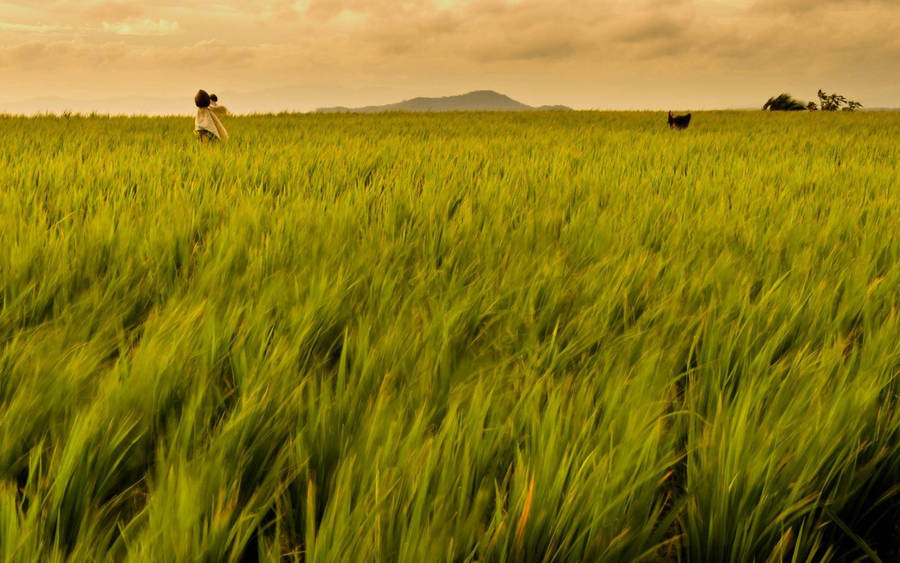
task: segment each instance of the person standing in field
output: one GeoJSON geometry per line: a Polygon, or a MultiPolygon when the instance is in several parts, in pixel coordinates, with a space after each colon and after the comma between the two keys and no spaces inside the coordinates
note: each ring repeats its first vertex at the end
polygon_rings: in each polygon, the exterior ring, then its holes
{"type": "Polygon", "coordinates": [[[210,108],[212,101],[210,95],[203,90],[200,90],[195,97],[195,104],[198,108],[197,115],[195,119],[195,133],[201,143],[215,142],[220,140],[224,140],[228,138],[228,134],[215,112],[210,108]]]}

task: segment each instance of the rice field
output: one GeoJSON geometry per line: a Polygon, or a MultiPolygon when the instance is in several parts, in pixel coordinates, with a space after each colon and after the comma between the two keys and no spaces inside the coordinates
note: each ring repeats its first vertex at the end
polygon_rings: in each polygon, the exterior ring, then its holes
{"type": "Polygon", "coordinates": [[[668,130],[664,113],[530,113],[247,116],[225,120],[233,139],[215,147],[194,142],[191,118],[0,117],[0,561],[607,562],[638,561],[887,561],[900,559],[900,113],[822,113],[702,112],[683,133],[668,130]]]}

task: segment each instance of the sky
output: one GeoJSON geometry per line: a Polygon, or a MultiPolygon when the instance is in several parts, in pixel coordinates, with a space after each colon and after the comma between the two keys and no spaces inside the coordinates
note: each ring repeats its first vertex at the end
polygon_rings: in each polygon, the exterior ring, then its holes
{"type": "Polygon", "coordinates": [[[197,88],[215,92],[234,112],[245,113],[391,103],[417,96],[441,96],[491,88],[531,105],[564,104],[577,109],[706,109],[759,107],[771,96],[786,91],[803,100],[815,99],[817,90],[836,91],[871,107],[900,107],[900,0],[149,0],[0,0],[0,112],[97,111],[104,113],[191,113],[197,88]]]}

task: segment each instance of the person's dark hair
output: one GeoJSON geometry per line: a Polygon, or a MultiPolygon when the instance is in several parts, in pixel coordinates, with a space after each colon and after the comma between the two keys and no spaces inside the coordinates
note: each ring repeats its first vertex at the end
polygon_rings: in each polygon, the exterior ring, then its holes
{"type": "Polygon", "coordinates": [[[210,106],[211,99],[208,93],[203,90],[199,90],[195,98],[195,103],[198,108],[206,108],[210,106]]]}
{"type": "Polygon", "coordinates": [[[209,97],[212,102],[218,102],[218,96],[214,94],[211,94],[209,97]]]}

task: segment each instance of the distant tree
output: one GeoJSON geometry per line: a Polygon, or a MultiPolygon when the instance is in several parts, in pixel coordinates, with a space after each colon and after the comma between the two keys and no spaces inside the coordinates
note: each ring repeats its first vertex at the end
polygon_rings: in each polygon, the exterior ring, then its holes
{"type": "Polygon", "coordinates": [[[775,97],[770,98],[764,105],[762,109],[764,110],[779,111],[801,111],[807,109],[807,105],[800,101],[794,98],[789,94],[783,93],[775,97]]]}
{"type": "Polygon", "coordinates": [[[862,104],[854,100],[849,100],[845,97],[836,93],[828,94],[820,89],[817,94],[820,102],[819,105],[823,111],[836,111],[840,110],[845,111],[854,111],[862,107],[862,104]]]}
{"type": "Polygon", "coordinates": [[[820,101],[820,106],[823,111],[837,111],[840,107],[841,104],[846,102],[846,98],[835,93],[829,95],[819,88],[817,95],[820,101]]]}
{"type": "Polygon", "coordinates": [[[807,105],[806,109],[810,111],[817,111],[818,109],[818,105],[817,107],[816,103],[811,101],[807,105]]]}

